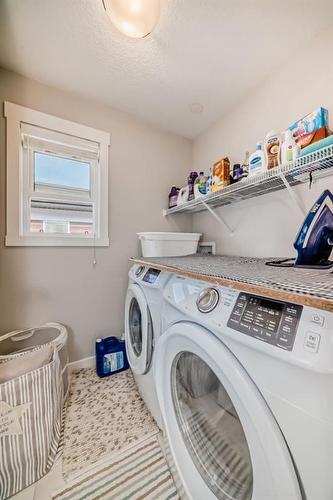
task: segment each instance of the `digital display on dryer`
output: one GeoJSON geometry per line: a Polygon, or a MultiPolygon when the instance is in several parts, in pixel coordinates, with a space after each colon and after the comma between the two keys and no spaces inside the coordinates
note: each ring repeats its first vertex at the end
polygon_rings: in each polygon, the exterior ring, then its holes
{"type": "Polygon", "coordinates": [[[148,283],[150,284],[154,284],[156,281],[161,271],[151,268],[149,268],[147,272],[145,274],[143,278],[143,281],[148,283]]]}

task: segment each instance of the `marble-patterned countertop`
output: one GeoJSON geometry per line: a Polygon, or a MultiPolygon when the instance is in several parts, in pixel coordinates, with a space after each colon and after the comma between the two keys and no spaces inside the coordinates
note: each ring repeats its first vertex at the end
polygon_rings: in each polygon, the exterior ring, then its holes
{"type": "Polygon", "coordinates": [[[273,267],[265,265],[267,261],[279,259],[268,259],[214,255],[204,256],[200,254],[182,257],[146,258],[140,257],[132,258],[131,261],[165,271],[238,289],[258,294],[279,300],[283,300],[313,307],[333,312],[333,269],[327,270],[319,270],[290,267],[273,267]]]}

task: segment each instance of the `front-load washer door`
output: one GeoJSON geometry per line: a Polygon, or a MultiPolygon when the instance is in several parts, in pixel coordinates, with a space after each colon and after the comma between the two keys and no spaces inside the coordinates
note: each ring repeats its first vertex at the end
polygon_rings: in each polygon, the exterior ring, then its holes
{"type": "Polygon", "coordinates": [[[301,500],[302,496],[293,463],[283,436],[274,417],[258,389],[231,351],[212,332],[192,323],[177,323],[169,328],[159,340],[154,357],[154,372],[157,394],[174,460],[188,497],[195,500],[211,499],[234,500],[301,500]]]}
{"type": "Polygon", "coordinates": [[[126,297],[125,308],[125,338],[127,355],[130,366],[134,373],[139,375],[144,374],[149,370],[151,362],[152,352],[152,338],[153,336],[152,323],[148,306],[147,301],[143,292],[137,284],[131,284],[128,288],[126,297]]]}

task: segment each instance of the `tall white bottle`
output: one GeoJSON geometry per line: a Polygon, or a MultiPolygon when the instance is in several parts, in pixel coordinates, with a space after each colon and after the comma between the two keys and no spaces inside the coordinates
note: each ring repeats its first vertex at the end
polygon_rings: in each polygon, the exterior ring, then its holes
{"type": "Polygon", "coordinates": [[[249,160],[249,175],[250,177],[257,174],[263,173],[267,169],[266,164],[266,158],[263,150],[263,146],[261,142],[258,142],[256,146],[256,151],[250,155],[249,160]]]}
{"type": "Polygon", "coordinates": [[[266,164],[267,170],[277,167],[280,163],[281,158],[281,135],[278,133],[272,130],[266,136],[264,147],[266,160],[266,164]]]}
{"type": "Polygon", "coordinates": [[[281,148],[281,163],[284,164],[290,162],[295,161],[299,153],[300,149],[295,140],[292,131],[288,129],[288,130],[285,131],[284,135],[284,139],[281,148]]]}

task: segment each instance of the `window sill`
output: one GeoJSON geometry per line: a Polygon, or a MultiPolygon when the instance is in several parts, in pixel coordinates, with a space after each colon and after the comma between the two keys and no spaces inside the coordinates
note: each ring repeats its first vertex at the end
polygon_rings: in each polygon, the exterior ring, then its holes
{"type": "Polygon", "coordinates": [[[19,247],[23,246],[36,247],[87,247],[109,247],[109,237],[95,238],[97,239],[89,238],[85,239],[77,237],[46,236],[44,237],[37,236],[25,237],[6,236],[5,241],[5,247],[19,247]]]}

